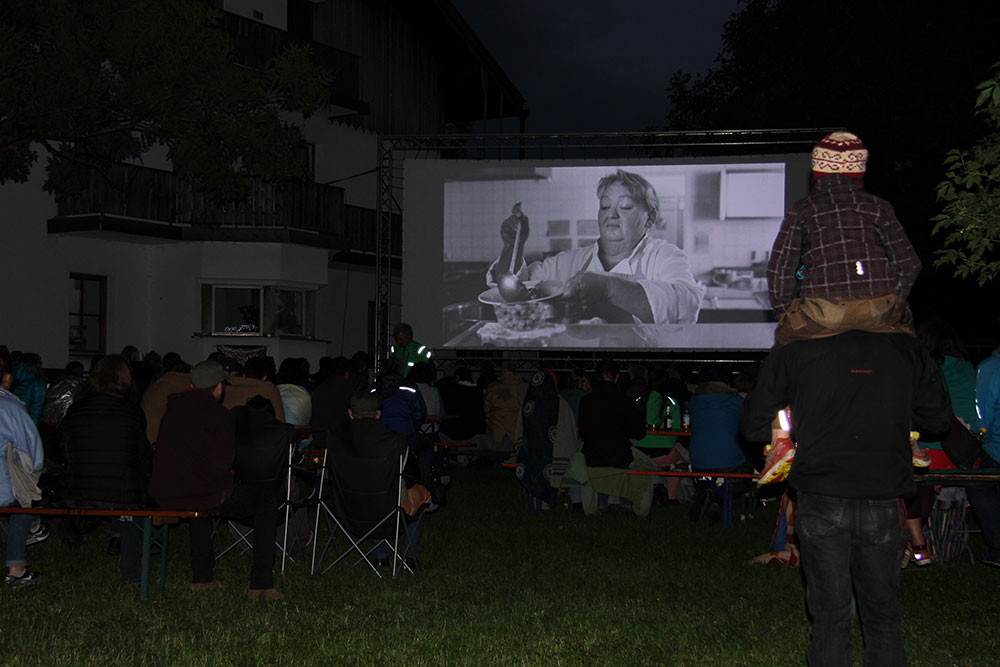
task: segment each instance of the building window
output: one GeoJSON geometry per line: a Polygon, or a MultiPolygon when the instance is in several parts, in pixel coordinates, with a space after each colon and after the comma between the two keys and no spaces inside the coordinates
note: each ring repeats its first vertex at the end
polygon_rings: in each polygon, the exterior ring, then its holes
{"type": "Polygon", "coordinates": [[[314,335],[313,314],[315,307],[315,292],[284,287],[259,286],[211,285],[202,285],[202,333],[215,335],[238,334],[268,335],[309,337],[314,335]]]}
{"type": "Polygon", "coordinates": [[[305,331],[304,325],[305,319],[305,292],[301,290],[275,289],[275,308],[273,333],[277,335],[304,335],[305,331]]]}
{"type": "Polygon", "coordinates": [[[106,353],[107,315],[107,276],[71,273],[68,297],[69,322],[68,345],[70,356],[102,355],[106,353]]]}
{"type": "Polygon", "coordinates": [[[263,289],[259,287],[227,286],[217,286],[212,286],[212,312],[211,333],[260,333],[262,329],[262,303],[263,289]]]}
{"type": "Polygon", "coordinates": [[[296,153],[298,159],[306,170],[310,178],[315,178],[315,145],[304,141],[297,144],[296,153]]]}

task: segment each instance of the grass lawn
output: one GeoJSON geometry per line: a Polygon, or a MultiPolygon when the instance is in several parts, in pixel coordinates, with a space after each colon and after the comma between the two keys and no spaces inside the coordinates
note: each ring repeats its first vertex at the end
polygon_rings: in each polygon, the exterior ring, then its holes
{"type": "MultiPolygon", "coordinates": [[[[276,586],[289,596],[283,602],[257,605],[246,600],[249,556],[226,556],[215,570],[225,589],[214,593],[188,591],[187,527],[173,528],[166,599],[153,592],[147,603],[119,584],[116,559],[105,555],[106,528],[90,533],[81,549],[70,551],[54,538],[29,549],[29,560],[44,576],[37,584],[14,591],[0,586],[0,665],[122,664],[251,664],[466,665],[489,664],[556,665],[802,665],[809,636],[800,571],[779,566],[748,566],[747,560],[768,548],[778,503],[758,508],[753,519],[726,528],[688,521],[686,506],[654,507],[649,517],[639,518],[616,508],[597,518],[562,510],[530,517],[527,498],[510,471],[456,470],[447,506],[427,518],[423,548],[424,573],[383,582],[368,570],[342,565],[314,579],[300,566],[292,565],[276,586]]],[[[903,571],[904,632],[911,665],[1000,665],[996,628],[1000,626],[1000,571],[963,560],[903,571]]],[[[860,665],[860,634],[855,630],[855,655],[860,665]]]]}

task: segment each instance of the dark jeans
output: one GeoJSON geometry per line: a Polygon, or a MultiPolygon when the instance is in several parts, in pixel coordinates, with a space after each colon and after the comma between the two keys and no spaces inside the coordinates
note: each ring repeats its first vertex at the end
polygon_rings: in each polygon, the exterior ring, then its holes
{"type": "MultiPolygon", "coordinates": [[[[232,495],[217,509],[224,519],[243,519],[253,517],[253,560],[250,579],[250,589],[268,589],[274,587],[275,544],[277,524],[277,495],[273,486],[269,484],[260,486],[235,483],[232,495]]],[[[214,519],[210,518],[190,519],[190,548],[193,583],[207,583],[213,580],[215,558],[212,540],[214,519]]]]}
{"type": "Polygon", "coordinates": [[[801,568],[806,582],[807,606],[812,619],[812,632],[807,662],[811,666],[850,666],[852,662],[850,640],[852,584],[857,603],[865,645],[864,665],[894,666],[907,664],[901,629],[901,609],[899,601],[900,567],[904,546],[906,512],[902,500],[873,500],[836,498],[799,491],[795,531],[800,543],[801,568]]]}
{"type": "Polygon", "coordinates": [[[6,549],[6,564],[8,568],[18,568],[26,566],[26,542],[32,525],[37,515],[11,514],[8,519],[6,549]]]}
{"type": "MultiPolygon", "coordinates": [[[[399,539],[399,554],[404,558],[408,557],[416,559],[420,557],[420,542],[424,524],[425,512],[420,512],[419,516],[414,521],[407,523],[405,518],[401,517],[403,524],[399,539]]],[[[385,541],[380,540],[370,556],[375,559],[390,558],[391,550],[385,541]]]]}
{"type": "MultiPolygon", "coordinates": [[[[982,536],[987,546],[987,551],[979,557],[983,559],[995,562],[1000,561],[1000,485],[991,484],[980,486],[968,486],[966,490],[968,500],[982,531],[982,536]]],[[[980,455],[980,468],[1000,468],[1000,465],[983,450],[980,455]]]]}

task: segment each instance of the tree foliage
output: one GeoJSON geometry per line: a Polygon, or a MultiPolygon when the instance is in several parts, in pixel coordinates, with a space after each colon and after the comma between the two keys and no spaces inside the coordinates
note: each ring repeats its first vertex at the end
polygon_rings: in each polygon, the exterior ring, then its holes
{"type": "Polygon", "coordinates": [[[935,192],[944,175],[943,162],[952,148],[970,146],[987,132],[987,115],[970,113],[976,100],[976,84],[987,78],[997,57],[995,9],[975,0],[954,0],[947,5],[913,0],[840,0],[836,2],[804,2],[800,0],[743,0],[723,31],[723,47],[712,67],[702,74],[675,71],[668,87],[667,130],[782,128],[844,128],[859,135],[871,151],[865,187],[891,202],[925,266],[910,297],[916,317],[933,313],[950,319],[966,331],[980,330],[996,317],[982,317],[982,303],[995,310],[994,301],[969,282],[953,277],[951,271],[933,269],[934,252],[941,248],[941,236],[933,236],[931,218],[942,209],[935,192]]]}
{"type": "MultiPolygon", "coordinates": [[[[973,142],[982,128],[969,121],[967,111],[974,85],[983,79],[996,58],[994,24],[983,19],[980,2],[957,0],[944,12],[939,5],[907,0],[842,0],[833,4],[795,0],[745,0],[723,29],[723,47],[714,66],[700,76],[679,69],[668,83],[667,130],[778,128],[845,128],[858,134],[871,150],[868,184],[906,212],[910,201],[919,222],[926,222],[932,214],[934,185],[941,179],[940,164],[948,148],[973,142]]],[[[913,225],[929,239],[930,225],[913,225]]]]}
{"type": "Polygon", "coordinates": [[[935,265],[953,265],[956,277],[976,279],[981,287],[995,279],[1000,271],[1000,61],[994,65],[993,77],[977,85],[978,94],[975,114],[985,119],[988,125],[988,132],[968,150],[951,149],[945,160],[945,179],[937,187],[937,197],[944,205],[942,213],[935,217],[934,235],[944,234],[944,248],[938,250],[935,265]]]}
{"type": "Polygon", "coordinates": [[[302,118],[318,110],[328,98],[328,74],[311,64],[308,47],[289,47],[259,71],[234,65],[232,41],[220,24],[221,13],[196,0],[35,0],[3,3],[0,7],[0,179],[0,184],[25,181],[43,152],[47,155],[45,190],[59,197],[82,190],[93,170],[104,170],[123,161],[140,161],[151,148],[163,145],[176,173],[221,200],[242,198],[251,175],[273,183],[307,175],[295,153],[303,131],[291,118],[302,118]]]}

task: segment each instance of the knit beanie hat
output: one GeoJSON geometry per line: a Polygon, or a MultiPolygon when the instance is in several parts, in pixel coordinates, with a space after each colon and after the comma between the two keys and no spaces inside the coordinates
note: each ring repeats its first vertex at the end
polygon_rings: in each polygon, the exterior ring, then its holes
{"type": "Polygon", "coordinates": [[[812,171],[816,174],[837,174],[856,175],[865,174],[868,150],[856,135],[846,132],[834,132],[823,138],[815,147],[812,152],[812,171]]]}

